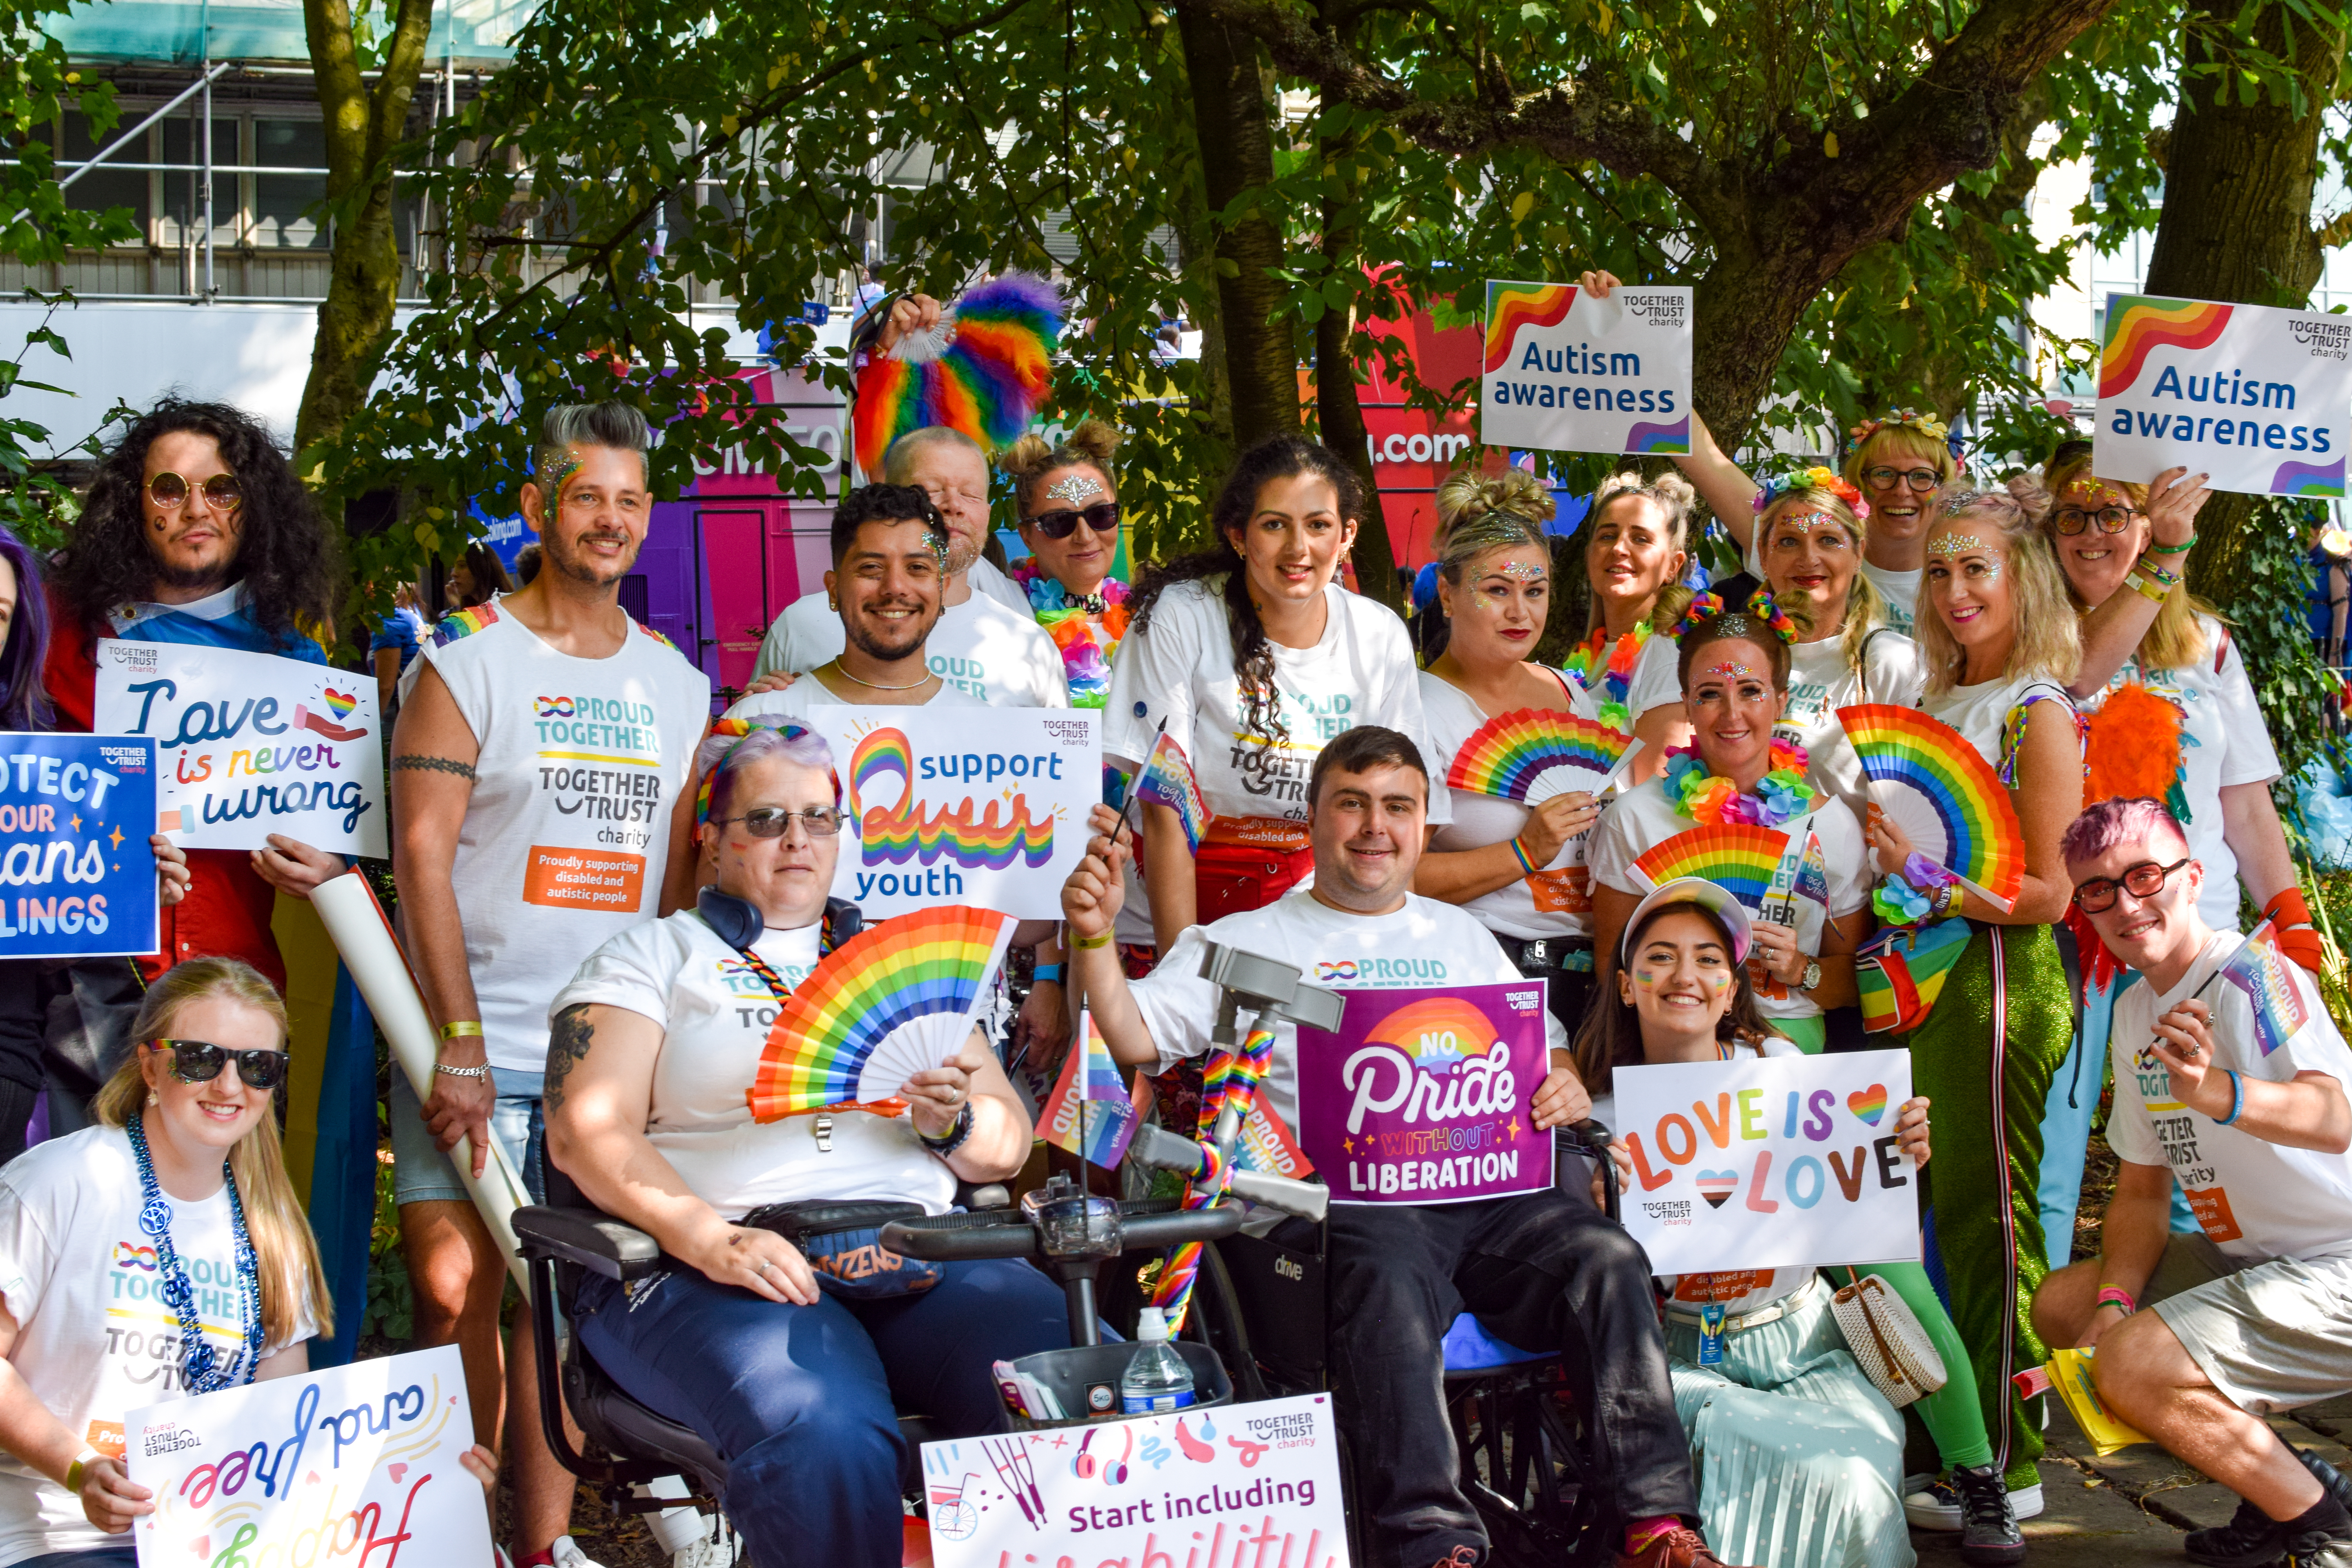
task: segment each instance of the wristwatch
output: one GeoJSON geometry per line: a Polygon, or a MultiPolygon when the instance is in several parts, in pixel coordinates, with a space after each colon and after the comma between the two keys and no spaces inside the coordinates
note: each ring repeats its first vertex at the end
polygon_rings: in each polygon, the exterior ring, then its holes
{"type": "Polygon", "coordinates": [[[1808,959],[1801,976],[1798,989],[1808,992],[1819,987],[1823,976],[1822,968],[1818,959],[1808,959]]]}

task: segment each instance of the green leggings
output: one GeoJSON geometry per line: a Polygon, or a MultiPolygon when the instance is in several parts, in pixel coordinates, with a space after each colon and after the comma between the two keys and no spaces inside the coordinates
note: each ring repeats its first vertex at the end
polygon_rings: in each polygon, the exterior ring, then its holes
{"type": "Polygon", "coordinates": [[[1995,1455],[1985,1425],[1973,1367],[1966,1349],[1921,1264],[1908,1261],[1862,1266],[1836,1266],[1821,1270],[1834,1288],[1852,1283],[1866,1273],[1881,1276],[1917,1317],[1944,1363],[1948,1377],[1942,1388],[1919,1399],[1914,1407],[1932,1436],[1945,1466],[1974,1468],[1991,1464],[1995,1455]]]}

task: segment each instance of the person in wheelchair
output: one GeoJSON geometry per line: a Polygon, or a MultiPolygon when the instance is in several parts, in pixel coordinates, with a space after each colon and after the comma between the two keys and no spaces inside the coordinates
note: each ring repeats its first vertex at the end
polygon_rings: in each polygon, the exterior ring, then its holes
{"type": "MultiPolygon", "coordinates": [[[[1332,1205],[1328,1223],[1328,1331],[1339,1423],[1362,1485],[1356,1503],[1371,1528],[1378,1561],[1408,1568],[1473,1568],[1489,1547],[1474,1506],[1463,1494],[1443,1387],[1442,1336],[1464,1310],[1510,1344],[1559,1346],[1581,1408],[1596,1413],[1603,1487],[1626,1520],[1623,1563],[1638,1568],[1721,1568],[1700,1536],[1689,1451],[1675,1413],[1645,1254],[1617,1224],[1580,1198],[1554,1191],[1434,1205],[1332,1205]]],[[[1359,725],[1327,744],[1316,758],[1306,789],[1314,879],[1267,906],[1186,930],[1150,977],[1129,983],[1111,943],[1129,854],[1111,813],[1099,807],[1087,853],[1063,891],[1067,932],[1092,1016],[1117,1059],[1154,1071],[1208,1050],[1217,993],[1198,973],[1205,942],[1228,944],[1296,966],[1310,979],[1344,974],[1370,986],[1462,985],[1522,978],[1494,936],[1464,910],[1410,891],[1424,840],[1429,773],[1416,743],[1394,730],[1359,725]]],[[[1590,1113],[1557,1020],[1549,1020],[1553,1067],[1532,1098],[1538,1128],[1576,1123],[1590,1113]]],[[[1295,1026],[1280,1023],[1264,1089],[1276,1112],[1296,1125],[1298,1085],[1295,1026]]],[[[1309,1223],[1294,1219],[1271,1234],[1276,1242],[1318,1245],[1309,1223]]]]}
{"type": "MultiPolygon", "coordinates": [[[[1831,1311],[1829,1282],[1847,1284],[1857,1271],[1844,1267],[1745,1270],[1664,1278],[1674,1394],[1694,1453],[1706,1535],[1724,1550],[1781,1568],[1907,1564],[1913,1561],[1902,1493],[1903,1420],[1851,1354],[1831,1311]]],[[[1715,883],[1686,877],[1664,883],[1640,900],[1627,920],[1609,995],[1598,1004],[1578,1042],[1579,1069],[1596,1092],[1594,1115],[1605,1122],[1615,1113],[1612,1070],[1622,1067],[1801,1055],[1759,1008],[1747,960],[1752,938],[1748,912],[1715,883]]],[[[2006,1493],[1979,1425],[1973,1425],[1975,1386],[1961,1374],[1919,1403],[1931,1432],[1973,1431],[1978,1450],[1967,1473],[1987,1502],[1962,1534],[1962,1561],[1974,1564],[2021,1562],[2025,1549],[2013,1521],[2005,1521],[2006,1493]]],[[[1877,1264],[1868,1272],[1890,1279],[1928,1331],[1948,1367],[1965,1374],[1965,1352],[1918,1265],[1877,1264]]],[[[1924,1165],[1928,1157],[1927,1100],[1914,1097],[1897,1110],[1898,1145],[1924,1165]]],[[[1629,1181],[1633,1168],[1622,1139],[1610,1149],[1629,1181]]]]}
{"type": "Polygon", "coordinates": [[[670,1268],[626,1288],[592,1275],[578,1294],[576,1331],[585,1352],[631,1397],[701,1435],[729,1465],[723,1505],[760,1568],[802,1563],[892,1568],[900,1561],[902,1445],[895,1411],[920,1411],[952,1436],[999,1429],[1003,1423],[990,1363],[1069,1344],[1065,1297],[1046,1276],[1017,1260],[919,1264],[869,1247],[837,1249],[824,1272],[781,1233],[740,1222],[766,1205],[889,1200],[943,1214],[964,1182],[1001,1181],[1020,1167],[1033,1142],[1029,1119],[978,1033],[943,1066],[914,1074],[899,1091],[912,1111],[894,1118],[852,1110],[753,1123],[745,1100],[779,1004],[816,965],[844,910],[828,910],[841,824],[839,784],[827,743],[800,725],[723,721],[697,760],[709,786],[698,831],[706,881],[697,908],[634,928],[600,947],[555,999],[545,1095],[549,1156],[594,1205],[656,1237],[670,1268]]]}

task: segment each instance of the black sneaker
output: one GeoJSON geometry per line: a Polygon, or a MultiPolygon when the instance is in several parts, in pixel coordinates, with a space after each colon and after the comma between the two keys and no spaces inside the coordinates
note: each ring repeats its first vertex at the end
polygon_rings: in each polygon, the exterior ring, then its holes
{"type": "Polygon", "coordinates": [[[2001,1470],[1992,1466],[1951,1468],[1949,1477],[1958,1493],[1962,1514],[1959,1551],[1962,1561],[1975,1568],[2002,1568],[2025,1562],[2026,1546],[2001,1470]]]}
{"type": "Polygon", "coordinates": [[[2315,1450],[2294,1448],[2295,1456],[2307,1470],[2322,1482],[2325,1490],[2352,1512],[2352,1481],[2317,1456],[2315,1450]]]}
{"type": "Polygon", "coordinates": [[[2183,1548],[2189,1559],[2207,1568],[2266,1568],[2280,1562],[2287,1551],[2289,1533],[2284,1525],[2242,1499],[2230,1521],[2223,1526],[2195,1531],[2186,1536],[2183,1548]]]}
{"type": "Polygon", "coordinates": [[[2352,1568],[2352,1538],[2336,1535],[2325,1531],[2314,1531],[2296,1537],[2287,1543],[2284,1561],[2292,1568],[2352,1568]]]}

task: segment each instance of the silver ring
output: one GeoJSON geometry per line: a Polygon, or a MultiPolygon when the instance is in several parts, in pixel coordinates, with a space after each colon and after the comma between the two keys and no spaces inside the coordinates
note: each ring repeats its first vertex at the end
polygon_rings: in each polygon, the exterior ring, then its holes
{"type": "Polygon", "coordinates": [[[762,1277],[772,1269],[774,1266],[772,1261],[763,1258],[758,1260],[755,1265],[755,1273],[762,1277]]]}

